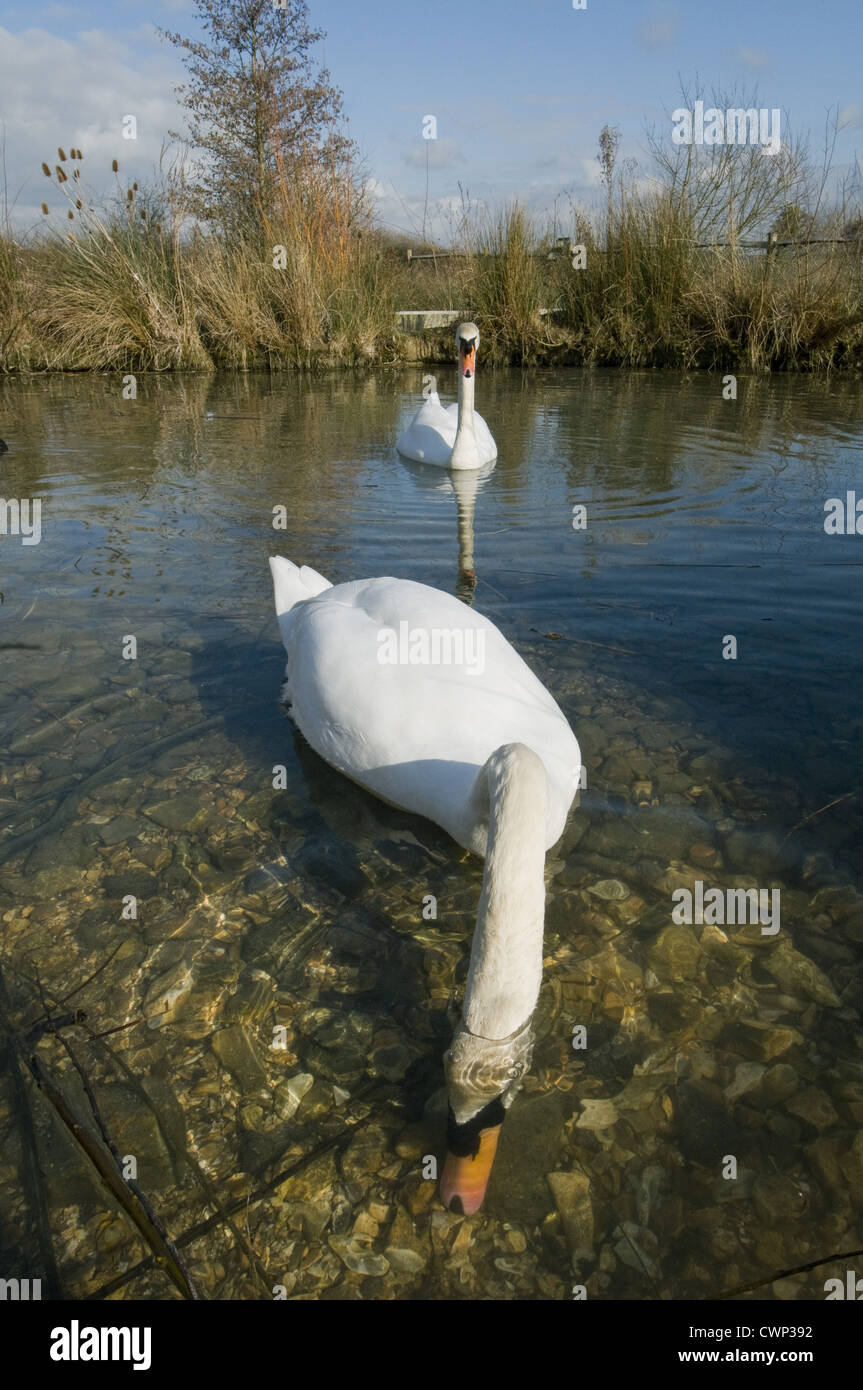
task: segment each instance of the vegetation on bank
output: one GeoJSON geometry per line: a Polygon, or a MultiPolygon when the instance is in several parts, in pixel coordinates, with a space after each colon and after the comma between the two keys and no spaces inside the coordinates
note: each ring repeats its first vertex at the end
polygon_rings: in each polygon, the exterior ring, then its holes
{"type": "MultiPolygon", "coordinates": [[[[147,188],[124,184],[115,160],[116,192],[106,203],[87,196],[84,152],[62,149],[42,169],[64,211],[44,209],[44,226],[28,238],[0,234],[0,370],[147,370],[319,366],[452,360],[451,329],[412,337],[398,332],[396,310],[449,309],[476,320],[482,330],[482,359],[505,363],[742,368],[750,371],[863,366],[863,221],[857,189],[841,188],[828,207],[831,143],[819,170],[812,167],[806,147],[785,140],[776,153],[757,145],[673,146],[666,131],[648,135],[652,166],[645,175],[630,161],[618,168],[618,132],[606,126],[599,137],[600,202],[591,212],[574,206],[544,229],[517,202],[495,212],[465,204],[446,249],[413,244],[432,257],[408,262],[408,244],[376,227],[355,147],[341,127],[340,94],[308,58],[314,38],[304,0],[195,0],[208,42],[165,36],[183,51],[190,81],[180,93],[189,117],[188,149],[147,188]],[[772,233],[777,243],[767,252],[754,245],[772,233]]],[[[757,99],[744,93],[712,94],[716,107],[755,107],[757,99]]],[[[683,90],[682,105],[690,109],[702,93],[683,90]]]]}
{"type": "Polygon", "coordinates": [[[810,214],[789,203],[772,219],[780,244],[769,253],[746,246],[752,232],[719,246],[697,244],[703,233],[685,198],[670,181],[639,188],[615,179],[607,207],[592,217],[574,210],[564,244],[540,231],[517,203],[492,216],[467,213],[454,234],[457,255],[407,262],[406,247],[377,229],[342,168],[314,159],[282,176],[277,203],[256,228],[228,230],[189,222],[176,188],[145,191],[119,185],[110,206],[97,208],[82,195],[82,161],[61,150],[50,176],[68,197],[67,223],[23,244],[8,235],[0,239],[0,370],[143,370],[278,367],[449,360],[450,330],[408,339],[396,329],[397,309],[452,309],[477,320],[483,335],[483,358],[498,362],[772,369],[812,369],[863,364],[863,224],[844,207],[810,214]]]}
{"type": "Polygon", "coordinates": [[[108,213],[77,213],[75,230],[27,245],[0,238],[0,370],[144,370],[277,367],[448,360],[452,353],[450,329],[410,339],[396,331],[397,309],[451,308],[479,322],[485,360],[501,363],[807,369],[863,365],[863,238],[755,253],[739,247],[697,248],[691,229],[664,191],[629,199],[609,227],[580,217],[572,239],[584,248],[584,268],[574,270],[569,253],[538,233],[522,208],[511,205],[462,247],[462,255],[407,264],[404,248],[373,229],[335,226],[331,206],[305,197],[287,205],[282,218],[269,224],[267,238],[227,237],[197,229],[185,237],[175,219],[134,195],[108,213]]]}

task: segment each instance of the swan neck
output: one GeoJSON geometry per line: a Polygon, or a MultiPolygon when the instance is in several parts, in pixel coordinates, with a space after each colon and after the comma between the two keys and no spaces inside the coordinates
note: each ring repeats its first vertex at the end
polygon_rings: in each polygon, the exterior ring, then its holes
{"type": "Polygon", "coordinates": [[[473,424],[475,376],[466,377],[460,370],[458,380],[458,412],[459,426],[462,422],[473,424]]]}
{"type": "Polygon", "coordinates": [[[474,422],[474,376],[466,377],[460,370],[458,382],[458,410],[457,429],[449,465],[452,469],[477,467],[479,461],[474,422]]]}
{"type": "Polygon", "coordinates": [[[541,985],[545,891],[544,874],[548,782],[542,759],[524,744],[510,744],[494,752],[480,774],[488,788],[488,834],[484,875],[468,976],[464,1008],[464,1023],[472,1035],[497,1040],[509,1037],[532,1017],[541,985]]]}

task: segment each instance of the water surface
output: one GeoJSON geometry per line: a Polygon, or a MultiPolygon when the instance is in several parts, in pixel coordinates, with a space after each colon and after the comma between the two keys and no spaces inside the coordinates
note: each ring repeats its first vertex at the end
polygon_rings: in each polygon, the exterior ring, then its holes
{"type": "MultiPolygon", "coordinates": [[[[818,1299],[843,1262],[777,1281],[777,1272],[863,1244],[860,810],[863,537],[824,534],[824,501],[862,487],[863,386],[847,379],[740,379],[738,400],[723,401],[721,377],[649,373],[480,371],[477,401],[501,448],[495,469],[454,489],[447,474],[399,460],[392,441],[419,400],[423,374],[139,377],[137,399],[125,401],[119,376],[7,379],[0,383],[1,494],[42,499],[41,544],[0,536],[0,710],[5,752],[0,783],[0,900],[6,1027],[22,1036],[41,1013],[40,988],[56,1014],[84,1008],[87,1022],[63,1029],[111,1131],[207,1298],[383,1298],[569,1299],[578,1285],[592,1298],[699,1298],[768,1280],[758,1297],[818,1299]],[[441,1055],[457,1018],[482,870],[432,825],[381,805],[320,762],[277,708],[283,663],[265,559],[277,551],[338,581],[385,573],[459,592],[500,626],[560,702],[583,746],[588,787],[548,865],[545,973],[533,1070],[508,1117],[485,1210],[469,1220],[442,1211],[422,1160],[443,1150],[441,1055]],[[672,892],[695,884],[781,890],[781,930],[672,922],[672,892]],[[438,920],[422,919],[426,895],[436,896],[438,920]]],[[[175,1291],[33,1086],[6,1073],[0,1093],[1,1275],[50,1278],[62,1296],[175,1297],[175,1291]]],[[[60,1042],[44,1033],[36,1045],[44,1065],[83,1114],[89,1102],[60,1042]]]]}

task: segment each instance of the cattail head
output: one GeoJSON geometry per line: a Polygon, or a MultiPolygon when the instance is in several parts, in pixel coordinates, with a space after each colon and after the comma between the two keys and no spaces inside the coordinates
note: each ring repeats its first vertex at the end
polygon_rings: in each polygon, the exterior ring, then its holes
{"type": "Polygon", "coordinates": [[[111,168],[112,168],[112,172],[117,173],[119,168],[118,161],[113,158],[111,168]]]}
{"type": "Polygon", "coordinates": [[[140,208],[140,216],[142,220],[146,221],[146,210],[142,208],[141,210],[140,208]]]}
{"type": "Polygon", "coordinates": [[[44,215],[49,215],[49,210],[47,205],[44,201],[41,204],[41,210],[44,215]]]}
{"type": "Polygon", "coordinates": [[[67,157],[62,147],[58,147],[58,156],[61,162],[65,162],[67,157]]]}
{"type": "Polygon", "coordinates": [[[134,191],[138,191],[138,186],[137,182],[134,182],[132,187],[134,191]]]}
{"type": "Polygon", "coordinates": [[[134,199],[134,192],[130,187],[127,191],[127,200],[130,204],[134,199]]]}
{"type": "Polygon", "coordinates": [[[51,171],[47,163],[43,161],[41,166],[42,170],[46,177],[51,177],[51,171]]]}
{"type": "Polygon", "coordinates": [[[83,205],[81,199],[79,198],[80,199],[76,199],[76,208],[80,210],[82,209],[83,205]]]}
{"type": "Polygon", "coordinates": [[[74,220],[74,212],[70,209],[67,214],[69,220],[74,220]]]}
{"type": "Polygon", "coordinates": [[[68,178],[63,169],[62,169],[60,165],[56,166],[56,171],[58,182],[62,183],[68,181],[68,178]]]}

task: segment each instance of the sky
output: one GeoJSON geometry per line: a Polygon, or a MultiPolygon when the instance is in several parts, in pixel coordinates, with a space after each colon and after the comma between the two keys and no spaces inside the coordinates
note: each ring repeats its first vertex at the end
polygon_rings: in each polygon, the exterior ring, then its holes
{"type": "MultiPolygon", "coordinates": [[[[757,105],[782,110],[782,133],[810,134],[814,151],[822,150],[827,112],[841,116],[834,166],[841,177],[863,168],[863,4],[857,0],[589,0],[581,10],[562,0],[309,0],[311,22],[328,33],[316,51],[343,92],[350,133],[360,146],[381,224],[420,239],[423,224],[445,242],[465,194],[476,205],[494,208],[517,196],[541,219],[556,217],[560,232],[570,231],[569,201],[588,206],[598,195],[597,139],[605,122],[621,130],[620,159],[634,159],[645,176],[650,165],[644,132],[651,124],[670,145],[670,112],[681,104],[679,83],[700,80],[706,90],[757,89],[757,105]],[[436,117],[437,139],[423,140],[423,118],[436,117]]],[[[98,196],[111,190],[110,160],[119,159],[123,181],[151,177],[171,129],[183,128],[174,88],[183,78],[178,53],[158,38],[157,25],[196,36],[194,0],[87,0],[66,4],[0,0],[0,129],[10,218],[22,232],[41,223],[40,201],[61,202],[39,170],[42,159],[55,164],[57,145],[82,148],[88,185],[98,196]],[[123,139],[123,117],[136,116],[137,139],[123,139]]]]}

